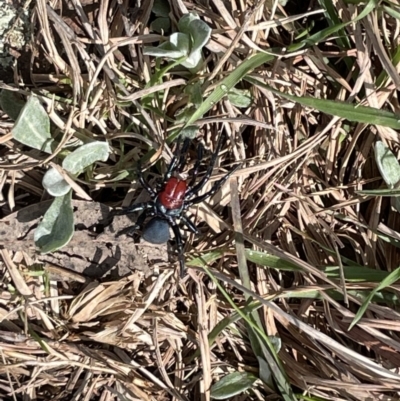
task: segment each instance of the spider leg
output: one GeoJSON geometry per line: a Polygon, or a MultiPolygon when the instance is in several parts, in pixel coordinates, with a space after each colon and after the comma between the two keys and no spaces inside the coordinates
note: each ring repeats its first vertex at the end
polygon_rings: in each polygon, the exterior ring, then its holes
{"type": "Polygon", "coordinates": [[[109,213],[112,220],[115,215],[124,215],[133,213],[138,211],[142,212],[137,219],[136,223],[131,226],[125,228],[117,233],[117,236],[120,236],[122,234],[127,234],[132,236],[138,228],[140,228],[144,221],[148,215],[154,215],[155,211],[154,210],[154,206],[152,202],[148,202],[144,203],[140,203],[133,205],[129,207],[118,210],[113,210],[109,213]]]}
{"type": "Polygon", "coordinates": [[[207,170],[206,173],[202,179],[196,185],[189,189],[186,193],[186,197],[190,197],[190,196],[195,194],[200,191],[209,179],[211,175],[217,158],[222,146],[223,140],[227,136],[222,134],[219,139],[217,145],[215,152],[213,153],[207,170]]]}
{"type": "Polygon", "coordinates": [[[139,181],[141,185],[150,195],[153,199],[157,196],[157,194],[147,181],[145,179],[143,175],[143,174],[140,161],[138,161],[137,164],[137,176],[139,181]]]}
{"type": "Polygon", "coordinates": [[[154,208],[154,206],[153,202],[146,202],[144,203],[138,203],[118,210],[114,210],[109,213],[113,216],[118,215],[125,215],[133,213],[139,211],[143,211],[148,210],[154,208]]]}
{"type": "Polygon", "coordinates": [[[165,183],[171,177],[173,172],[176,168],[178,161],[177,157],[175,156],[174,156],[171,161],[165,174],[163,180],[165,183]]]}
{"type": "Polygon", "coordinates": [[[177,165],[179,172],[182,172],[184,168],[187,161],[187,154],[190,143],[190,139],[189,138],[185,138],[184,142],[180,151],[180,156],[178,165],[177,165]]]}
{"type": "Polygon", "coordinates": [[[197,155],[197,159],[192,172],[192,177],[189,183],[188,184],[188,188],[192,188],[195,183],[199,170],[203,156],[204,147],[202,143],[200,143],[197,150],[198,154],[197,155]]]}
{"type": "Polygon", "coordinates": [[[204,194],[196,197],[192,199],[185,202],[185,207],[202,202],[203,201],[207,198],[213,196],[223,185],[228,179],[241,165],[242,164],[237,164],[239,165],[234,166],[234,168],[223,177],[220,180],[216,181],[210,190],[204,194]]]}
{"type": "Polygon", "coordinates": [[[180,216],[182,217],[180,217],[183,222],[188,228],[191,232],[197,235],[201,234],[195,225],[187,216],[183,215],[180,216]]]}
{"type": "MultiPolygon", "coordinates": [[[[178,159],[176,155],[174,155],[169,165],[165,174],[164,175],[163,182],[165,183],[171,177],[174,170],[175,170],[178,163],[178,159]]],[[[179,149],[180,141],[178,138],[177,149],[179,149]]]]}
{"type": "Polygon", "coordinates": [[[186,155],[188,148],[190,144],[190,139],[186,138],[185,139],[181,149],[179,149],[181,140],[179,136],[176,148],[176,153],[171,162],[164,176],[164,182],[168,181],[168,180],[172,175],[172,174],[179,166],[179,171],[183,171],[182,170],[186,161],[186,155]]]}
{"type": "Polygon", "coordinates": [[[147,208],[146,210],[145,208],[139,216],[135,224],[130,227],[128,233],[128,234],[132,236],[136,231],[136,230],[141,228],[148,214],[147,208]]]}
{"type": "Polygon", "coordinates": [[[184,277],[185,265],[183,251],[183,242],[181,233],[179,227],[173,219],[169,219],[168,221],[171,226],[176,240],[176,244],[178,252],[178,255],[180,267],[180,275],[182,279],[184,277]]]}

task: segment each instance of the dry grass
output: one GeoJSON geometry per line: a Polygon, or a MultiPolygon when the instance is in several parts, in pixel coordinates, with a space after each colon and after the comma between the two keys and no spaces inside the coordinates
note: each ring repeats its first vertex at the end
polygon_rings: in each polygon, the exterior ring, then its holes
{"type": "MultiPolygon", "coordinates": [[[[157,85],[146,87],[156,69],[155,58],[142,55],[143,45],[156,45],[162,37],[150,31],[152,1],[125,2],[72,1],[68,2],[38,0],[32,4],[32,35],[27,53],[15,62],[13,80],[0,85],[18,91],[23,97],[35,92],[48,108],[49,116],[63,139],[50,158],[14,143],[10,133],[14,123],[4,114],[0,117],[0,273],[0,399],[18,400],[210,400],[210,386],[230,372],[247,371],[265,379],[266,368],[258,362],[265,357],[273,364],[278,362],[268,351],[258,352],[248,333],[254,329],[281,340],[278,355],[294,394],[285,399],[330,400],[400,400],[400,354],[398,285],[379,291],[356,326],[347,330],[365,296],[382,281],[381,273],[394,271],[399,265],[399,216],[390,205],[390,198],[362,197],[355,190],[380,187],[382,182],[374,160],[373,145],[378,138],[398,152],[399,136],[392,128],[355,123],[327,115],[282,98],[261,87],[244,83],[254,98],[248,109],[237,109],[225,97],[198,122],[198,137],[212,151],[221,132],[229,136],[212,178],[212,182],[239,160],[243,166],[217,196],[191,211],[203,235],[189,238],[185,248],[187,261],[194,258],[184,279],[179,280],[174,262],[141,255],[146,267],[131,264],[125,277],[88,278],[84,268],[97,262],[86,252],[119,244],[123,253],[135,246],[127,237],[92,242],[93,234],[48,258],[35,254],[25,236],[32,228],[5,239],[11,213],[49,198],[40,184],[44,173],[66,145],[83,136],[108,141],[113,151],[107,163],[98,163],[90,175],[81,175],[74,185],[75,197],[116,207],[144,198],[133,173],[138,158],[148,155],[148,167],[170,161],[174,147],[165,141],[176,126],[177,113],[188,102],[184,90],[189,80],[203,79],[204,97],[253,53],[263,51],[283,54],[251,74],[284,93],[348,101],[397,112],[400,81],[393,56],[398,50],[399,20],[382,8],[390,3],[381,3],[371,14],[318,42],[285,54],[284,49],[303,40],[297,35],[315,23],[312,34],[337,23],[314,2],[289,2],[285,9],[277,4],[225,1],[171,1],[171,19],[175,22],[187,11],[196,11],[214,30],[207,47],[205,71],[193,77],[181,66],[168,72],[157,85]],[[264,266],[251,262],[250,252],[261,251],[276,257],[264,266]],[[142,107],[143,96],[162,93],[151,109],[142,107]],[[225,318],[229,323],[209,342],[210,333],[225,318]],[[237,307],[253,318],[254,327],[236,315],[237,307]],[[201,259],[206,260],[217,281],[213,281],[201,266],[201,259]],[[326,266],[338,266],[339,275],[326,275],[326,266]],[[52,265],[62,253],[67,265],[52,265]],[[354,276],[350,278],[342,270],[354,265],[354,276]],[[356,266],[370,267],[363,274],[356,266]]],[[[279,391],[259,379],[251,390],[231,400],[279,399],[279,391]]],[[[333,8],[344,23],[355,19],[365,6],[338,1],[333,8]]],[[[80,216],[83,225],[89,228],[88,216],[80,216]]],[[[189,167],[197,156],[193,145],[189,167]]]]}

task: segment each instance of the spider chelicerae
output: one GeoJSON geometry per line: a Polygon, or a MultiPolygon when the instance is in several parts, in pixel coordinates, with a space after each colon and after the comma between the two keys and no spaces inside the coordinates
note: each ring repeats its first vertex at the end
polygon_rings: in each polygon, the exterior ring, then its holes
{"type": "Polygon", "coordinates": [[[181,174],[186,164],[187,154],[190,143],[189,139],[184,140],[182,147],[177,143],[175,154],[168,167],[161,184],[157,189],[152,188],[143,175],[140,163],[138,163],[137,176],[142,187],[149,193],[151,200],[143,203],[138,203],[122,209],[113,211],[111,215],[125,215],[141,211],[135,225],[129,228],[130,234],[143,227],[142,234],[143,239],[154,244],[161,244],[167,242],[170,238],[170,226],[175,237],[180,266],[180,273],[183,277],[185,266],[183,252],[183,240],[179,223],[181,222],[192,232],[198,236],[199,232],[196,226],[185,213],[190,206],[197,204],[214,195],[234,172],[239,168],[240,164],[235,165],[227,174],[213,184],[210,190],[203,194],[198,195],[210,178],[215,164],[226,135],[221,135],[204,176],[196,183],[204,151],[202,144],[198,145],[197,158],[190,179],[183,180],[177,177],[181,174]],[[152,218],[143,226],[145,221],[148,217],[152,218]]]}

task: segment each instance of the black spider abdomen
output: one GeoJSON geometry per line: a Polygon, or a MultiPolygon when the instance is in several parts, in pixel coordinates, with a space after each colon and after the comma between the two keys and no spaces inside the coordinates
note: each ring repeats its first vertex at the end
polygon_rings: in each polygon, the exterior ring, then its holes
{"type": "Polygon", "coordinates": [[[143,231],[142,236],[145,241],[155,244],[162,244],[166,242],[170,239],[169,226],[168,222],[158,217],[155,217],[149,221],[146,225],[143,231]]]}

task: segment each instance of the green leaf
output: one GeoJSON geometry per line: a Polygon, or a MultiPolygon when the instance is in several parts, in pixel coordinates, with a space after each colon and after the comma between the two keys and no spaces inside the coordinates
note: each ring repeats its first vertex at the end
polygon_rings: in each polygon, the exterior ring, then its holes
{"type": "Polygon", "coordinates": [[[169,32],[171,27],[170,19],[168,18],[161,17],[156,19],[152,22],[150,27],[153,31],[161,34],[163,32],[169,32]]]}
{"type": "Polygon", "coordinates": [[[190,13],[183,15],[178,22],[178,31],[184,33],[188,35],[190,35],[191,31],[189,27],[192,22],[196,20],[199,20],[199,16],[195,13],[190,13]]]}
{"type": "Polygon", "coordinates": [[[241,108],[246,108],[250,106],[253,102],[253,100],[251,94],[249,90],[242,90],[234,88],[228,92],[228,100],[235,106],[241,108]]]}
{"type": "Polygon", "coordinates": [[[31,96],[21,111],[12,131],[13,138],[23,144],[35,149],[41,150],[48,153],[52,153],[51,147],[53,140],[50,134],[50,121],[46,111],[40,102],[36,97],[31,96]]]}
{"type": "Polygon", "coordinates": [[[194,139],[196,136],[199,130],[199,127],[195,125],[193,125],[185,128],[181,131],[181,135],[183,138],[187,138],[194,139]]]}
{"type": "Polygon", "coordinates": [[[178,28],[179,32],[175,32],[170,36],[168,41],[163,43],[156,48],[150,47],[145,47],[142,54],[158,57],[166,57],[172,59],[177,59],[186,56],[180,63],[186,68],[196,70],[199,66],[202,59],[202,55],[201,51],[203,47],[208,41],[211,35],[211,28],[195,14],[190,13],[183,16],[178,23],[178,28]]]}
{"type": "Polygon", "coordinates": [[[64,169],[74,175],[81,173],[87,167],[98,161],[105,161],[108,159],[109,151],[109,146],[107,142],[91,142],[81,146],[71,153],[67,155],[62,164],[64,169]]]}
{"type": "MultiPolygon", "coordinates": [[[[259,366],[259,376],[262,381],[269,386],[273,388],[274,387],[273,376],[270,366],[262,355],[262,352],[258,352],[258,356],[256,352],[256,356],[259,366]]],[[[261,347],[261,349],[265,348],[262,344],[262,340],[261,342],[259,338],[259,343],[261,347]]],[[[253,346],[252,345],[253,351],[255,351],[253,346]]],[[[264,353],[267,350],[263,350],[264,353]]]]}
{"type": "Polygon", "coordinates": [[[270,341],[277,353],[279,353],[282,347],[282,341],[280,337],[274,336],[269,336],[270,341]]]}
{"type": "Polygon", "coordinates": [[[168,42],[164,43],[158,47],[144,47],[143,52],[144,55],[148,55],[156,57],[166,57],[172,59],[176,59],[186,56],[184,55],[188,54],[180,50],[174,49],[171,48],[171,44],[168,42]]]}
{"type": "Polygon", "coordinates": [[[177,32],[170,35],[169,39],[169,43],[172,47],[172,49],[175,49],[180,51],[182,56],[183,55],[188,55],[190,50],[190,40],[189,36],[183,33],[177,32]]]}
{"type": "Polygon", "coordinates": [[[293,101],[305,106],[311,107],[327,114],[336,116],[355,122],[376,125],[386,126],[395,129],[400,129],[400,116],[388,111],[373,108],[365,106],[357,105],[339,101],[306,97],[299,97],[281,92],[267,85],[260,81],[253,78],[247,77],[246,80],[254,85],[261,87],[268,90],[276,95],[293,101]]]}
{"type": "Polygon", "coordinates": [[[168,18],[169,16],[170,8],[169,4],[167,0],[155,0],[153,5],[152,12],[158,17],[163,17],[168,18]]]}
{"type": "Polygon", "coordinates": [[[189,95],[189,99],[190,99],[188,103],[192,103],[195,107],[199,107],[202,102],[203,98],[203,95],[200,81],[196,81],[188,85],[184,88],[184,92],[189,95]]]}
{"type": "Polygon", "coordinates": [[[198,18],[190,23],[189,28],[190,35],[192,39],[191,48],[190,47],[191,52],[200,51],[208,42],[211,36],[212,29],[203,21],[198,18]]]}
{"type": "Polygon", "coordinates": [[[364,301],[350,325],[347,331],[350,331],[360,320],[364,314],[376,293],[377,293],[385,288],[390,286],[396,282],[400,279],[400,268],[397,268],[378,285],[375,289],[371,291],[369,295],[364,301]]]}
{"type": "Polygon", "coordinates": [[[193,72],[194,71],[198,71],[201,67],[202,58],[202,54],[201,50],[197,50],[195,51],[191,51],[187,58],[181,63],[184,67],[189,69],[193,72]]]}
{"type": "Polygon", "coordinates": [[[385,182],[389,188],[393,188],[397,187],[400,181],[400,166],[398,161],[396,157],[386,145],[383,142],[379,141],[375,145],[375,157],[378,168],[385,182]]]}
{"type": "Polygon", "coordinates": [[[11,119],[15,121],[18,117],[21,111],[25,104],[25,101],[22,100],[17,92],[4,89],[0,91],[0,107],[11,119]]]}
{"type": "Polygon", "coordinates": [[[49,194],[55,197],[63,196],[68,193],[71,188],[72,187],[68,184],[57,170],[53,168],[50,168],[43,177],[42,184],[49,194]]]}
{"type": "Polygon", "coordinates": [[[242,393],[252,387],[257,379],[257,377],[251,373],[247,372],[234,372],[229,374],[224,377],[218,382],[214,384],[211,388],[211,398],[220,400],[230,398],[242,393]]]}
{"type": "Polygon", "coordinates": [[[61,248],[67,244],[73,236],[74,228],[73,211],[71,201],[71,190],[67,194],[61,197],[56,197],[51,205],[44,215],[43,219],[36,229],[34,235],[34,240],[36,245],[43,254],[55,251],[61,248]]]}

